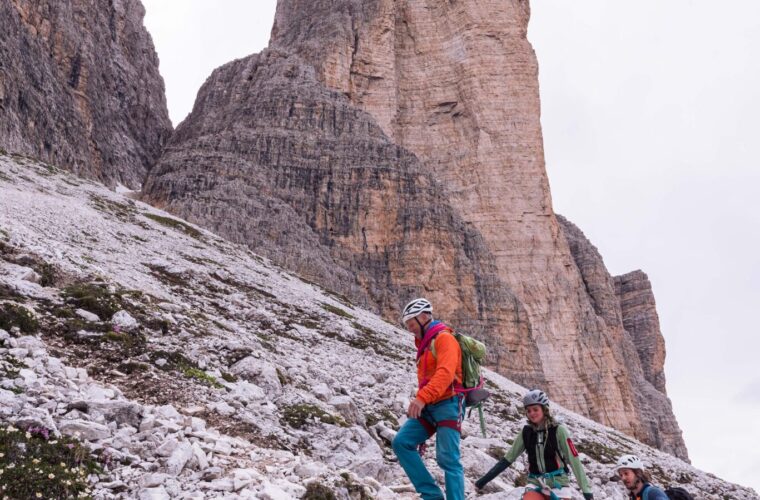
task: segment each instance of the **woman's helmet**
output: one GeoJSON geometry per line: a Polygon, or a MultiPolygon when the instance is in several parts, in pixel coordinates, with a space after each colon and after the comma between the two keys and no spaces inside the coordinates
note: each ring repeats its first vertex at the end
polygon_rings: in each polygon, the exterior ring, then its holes
{"type": "Polygon", "coordinates": [[[525,394],[523,398],[523,404],[526,408],[532,405],[541,405],[547,407],[549,406],[549,400],[547,396],[542,390],[534,389],[525,394]]]}
{"type": "Polygon", "coordinates": [[[404,307],[401,318],[402,325],[404,324],[410,319],[414,318],[423,313],[430,313],[432,316],[432,305],[426,298],[418,298],[411,301],[404,307]]]}
{"type": "Polygon", "coordinates": [[[623,468],[634,469],[639,469],[643,470],[645,468],[641,460],[636,455],[632,455],[628,454],[620,457],[617,462],[615,469],[616,472],[623,468]]]}

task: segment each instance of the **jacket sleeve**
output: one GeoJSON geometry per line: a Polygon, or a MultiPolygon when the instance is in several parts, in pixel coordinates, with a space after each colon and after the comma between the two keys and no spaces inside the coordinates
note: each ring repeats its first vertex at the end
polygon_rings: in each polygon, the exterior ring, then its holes
{"type": "Polygon", "coordinates": [[[522,429],[518,433],[511,447],[504,457],[510,464],[515,462],[520,455],[525,451],[525,445],[524,445],[522,429]]]}
{"type": "Polygon", "coordinates": [[[582,464],[579,459],[577,450],[572,442],[571,435],[567,428],[563,425],[559,425],[557,429],[557,444],[562,456],[571,468],[583,493],[590,493],[592,492],[582,464]]]}
{"type": "Polygon", "coordinates": [[[437,400],[446,393],[455,378],[457,367],[461,365],[461,353],[459,344],[452,334],[442,333],[435,338],[436,365],[434,373],[429,382],[422,388],[418,391],[417,396],[428,405],[437,400]]]}

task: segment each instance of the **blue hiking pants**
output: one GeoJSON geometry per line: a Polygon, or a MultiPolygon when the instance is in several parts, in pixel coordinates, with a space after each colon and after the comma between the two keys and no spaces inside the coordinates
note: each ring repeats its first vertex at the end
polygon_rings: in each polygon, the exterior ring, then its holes
{"type": "MultiPolygon", "coordinates": [[[[423,500],[444,500],[444,494],[425,466],[417,448],[428,439],[428,432],[418,419],[408,419],[400,429],[393,441],[392,446],[400,464],[423,500]]],[[[460,434],[454,429],[446,427],[438,427],[436,433],[436,461],[444,472],[445,480],[446,500],[464,500],[464,471],[460,459],[460,434]]],[[[459,396],[431,405],[427,405],[423,410],[422,417],[432,423],[444,420],[459,420],[459,396]]]]}

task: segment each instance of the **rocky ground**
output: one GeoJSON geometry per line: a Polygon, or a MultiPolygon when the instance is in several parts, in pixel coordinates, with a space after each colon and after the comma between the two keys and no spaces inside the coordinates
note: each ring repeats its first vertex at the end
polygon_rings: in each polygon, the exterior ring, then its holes
{"type": "MultiPolygon", "coordinates": [[[[248,250],[102,186],[26,158],[0,155],[0,445],[24,441],[22,446],[0,456],[0,484],[7,489],[20,487],[2,480],[29,458],[28,487],[47,491],[73,470],[82,478],[81,495],[97,498],[367,498],[386,499],[415,497],[389,446],[414,387],[412,337],[368,312],[354,307],[345,299],[285,272],[248,250]],[[82,446],[84,453],[60,462],[61,471],[35,477],[37,466],[31,453],[38,441],[50,446],[82,446]]],[[[620,484],[609,481],[615,459],[626,452],[642,455],[661,485],[677,484],[692,491],[697,498],[720,499],[758,498],[755,492],[724,481],[610,429],[559,408],[558,413],[573,432],[597,498],[624,499],[620,484]]],[[[495,395],[486,407],[488,438],[480,436],[475,415],[464,424],[463,457],[470,496],[476,496],[472,482],[484,473],[523,425],[518,400],[525,389],[489,371],[488,383],[495,395]]],[[[482,498],[520,498],[526,465],[519,461],[490,485],[482,498]]],[[[436,472],[432,449],[425,457],[436,472]]]]}

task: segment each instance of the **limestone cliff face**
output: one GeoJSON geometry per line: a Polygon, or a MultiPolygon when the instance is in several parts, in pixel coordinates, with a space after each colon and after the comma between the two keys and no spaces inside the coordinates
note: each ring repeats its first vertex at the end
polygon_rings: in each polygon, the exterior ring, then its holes
{"type": "Polygon", "coordinates": [[[643,272],[638,270],[614,278],[615,292],[620,301],[624,328],[630,335],[636,347],[645,377],[657,390],[665,394],[666,388],[664,371],[665,351],[665,344],[660,329],[654,296],[648,276],[643,272]]]}
{"type": "Polygon", "coordinates": [[[633,383],[634,401],[640,420],[637,431],[641,435],[646,436],[650,444],[688,461],[688,454],[680,428],[673,414],[671,403],[666,393],[664,372],[665,350],[664,339],[660,331],[651,285],[645,273],[637,271],[613,278],[608,272],[598,251],[577,226],[558,214],[557,218],[570,247],[575,262],[582,276],[586,292],[590,298],[597,315],[603,318],[609,330],[614,333],[626,363],[626,367],[633,383]]]}
{"type": "Polygon", "coordinates": [[[352,103],[369,113],[392,140],[415,154],[440,183],[460,216],[480,233],[492,256],[499,276],[512,290],[527,312],[551,396],[570,408],[650,442],[660,441],[648,424],[648,415],[661,411],[657,403],[640,400],[637,375],[626,366],[627,336],[616,309],[604,305],[615,301],[607,282],[602,290],[587,290],[583,276],[553,210],[543,156],[536,58],[526,36],[529,13],[527,0],[469,0],[442,2],[435,0],[279,0],[270,46],[295,52],[314,66],[321,83],[345,95],[352,103]]]}
{"type": "Polygon", "coordinates": [[[501,371],[527,383],[543,383],[542,363],[522,305],[497,274],[493,258],[477,231],[468,226],[447,202],[445,194],[412,153],[390,141],[371,115],[357,108],[341,93],[325,88],[317,79],[313,67],[297,57],[278,50],[268,50],[218,68],[202,87],[191,115],[178,127],[162,157],[147,179],[143,195],[147,200],[251,248],[303,276],[370,306],[393,321],[404,301],[419,295],[429,296],[443,316],[459,328],[486,338],[493,347],[492,361],[501,371]]]}
{"type": "Polygon", "coordinates": [[[171,131],[165,99],[163,81],[158,72],[158,60],[150,37],[142,24],[144,9],[139,0],[111,0],[94,3],[86,0],[0,0],[0,147],[9,151],[28,154],[70,169],[80,175],[100,180],[113,186],[117,181],[136,189],[155,161],[171,131]]]}

